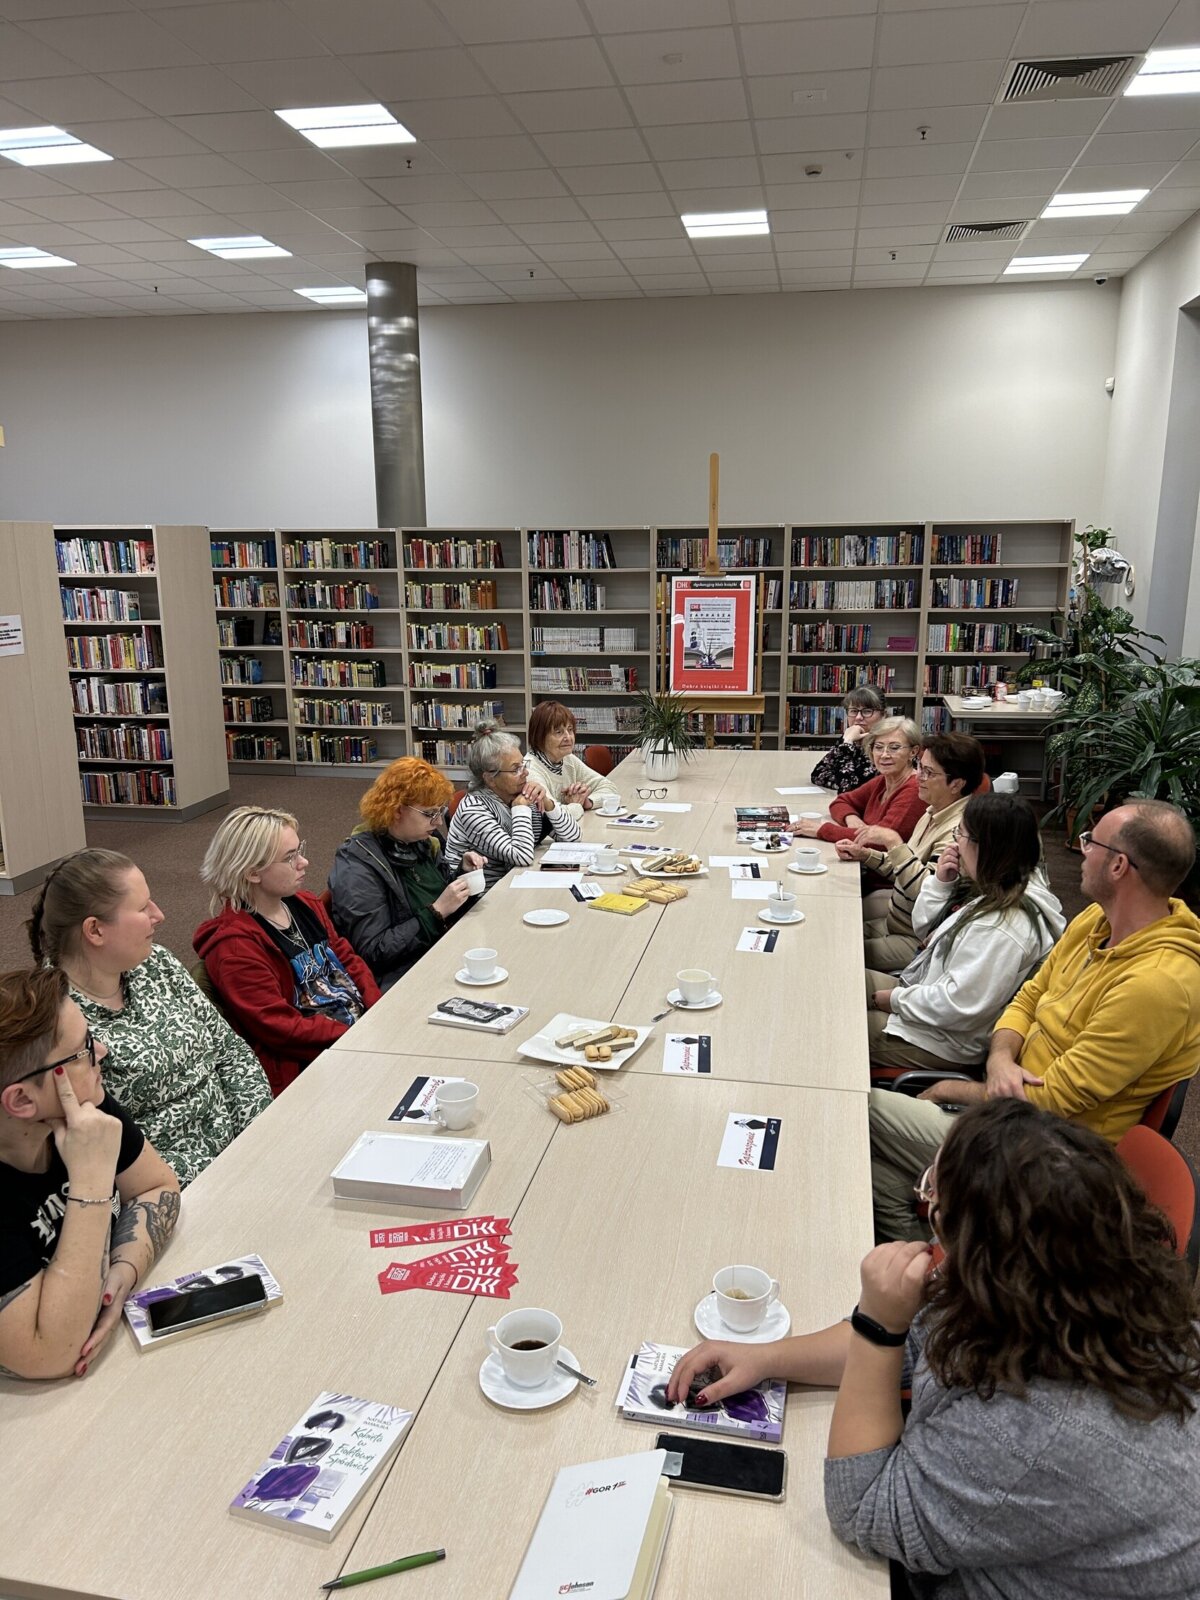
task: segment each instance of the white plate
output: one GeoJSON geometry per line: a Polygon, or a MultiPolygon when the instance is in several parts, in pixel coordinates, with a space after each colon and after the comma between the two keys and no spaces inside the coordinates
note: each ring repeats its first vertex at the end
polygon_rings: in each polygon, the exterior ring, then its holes
{"type": "Polygon", "coordinates": [[[801,875],[808,876],[819,875],[828,872],[828,867],[824,864],[820,864],[814,867],[803,867],[793,861],[788,867],[787,871],[801,875]]]}
{"type": "MultiPolygon", "coordinates": [[[[569,1048],[560,1049],[554,1045],[555,1038],[563,1036],[574,1028],[587,1028],[596,1030],[609,1026],[609,1022],[561,1012],[549,1020],[538,1032],[517,1045],[518,1054],[525,1058],[557,1065],[584,1065],[591,1071],[617,1071],[637,1054],[653,1029],[649,1026],[636,1027],[637,1041],[635,1045],[614,1055],[609,1062],[586,1062],[583,1052],[569,1048]]],[[[620,1023],[620,1019],[615,1019],[620,1025],[633,1027],[633,1024],[620,1023]]]]}
{"type": "Polygon", "coordinates": [[[476,978],[471,976],[465,968],[455,974],[455,981],[465,986],[472,987],[482,987],[494,985],[506,980],[509,975],[508,971],[501,966],[497,966],[494,970],[492,975],[486,978],[476,978]]]}
{"type": "Polygon", "coordinates": [[[769,1307],[761,1326],[750,1332],[738,1332],[728,1328],[721,1318],[717,1309],[715,1292],[711,1292],[698,1303],[694,1311],[694,1325],[707,1338],[736,1342],[759,1343],[769,1342],[787,1335],[791,1325],[790,1312],[777,1300],[769,1307]]]}
{"type": "MultiPolygon", "coordinates": [[[[485,1396],[494,1403],[506,1408],[524,1411],[542,1409],[563,1400],[576,1389],[580,1380],[556,1367],[546,1381],[538,1388],[524,1388],[511,1384],[504,1372],[499,1357],[493,1353],[486,1358],[479,1371],[479,1384],[485,1396]]],[[[579,1366],[577,1357],[566,1347],[560,1345],[559,1356],[573,1366],[579,1366]]]]}
{"type": "Polygon", "coordinates": [[[532,926],[543,927],[557,926],[570,921],[569,914],[566,910],[546,909],[539,909],[524,913],[522,921],[532,926]]]}
{"type": "Polygon", "coordinates": [[[823,822],[827,820],[825,814],[812,811],[803,811],[792,814],[792,821],[805,820],[815,820],[823,822]]]}
{"type": "Polygon", "coordinates": [[[805,914],[800,911],[794,911],[790,916],[782,917],[771,914],[768,909],[762,909],[758,914],[761,919],[775,926],[784,926],[797,924],[805,921],[805,914]]]}
{"type": "Polygon", "coordinates": [[[685,873],[674,872],[670,873],[645,869],[641,871],[640,875],[649,878],[683,882],[698,878],[707,876],[709,868],[703,865],[694,871],[685,873]]]}
{"type": "Polygon", "coordinates": [[[790,844],[782,844],[778,846],[773,846],[764,842],[753,841],[751,847],[755,852],[770,854],[784,854],[790,848],[790,844]]]}
{"type": "Polygon", "coordinates": [[[673,1006],[683,1010],[695,1011],[711,1009],[722,1003],[723,997],[719,991],[713,991],[706,1000],[699,1002],[689,1002],[684,1000],[680,990],[677,988],[670,991],[667,996],[668,1002],[673,1006]]]}

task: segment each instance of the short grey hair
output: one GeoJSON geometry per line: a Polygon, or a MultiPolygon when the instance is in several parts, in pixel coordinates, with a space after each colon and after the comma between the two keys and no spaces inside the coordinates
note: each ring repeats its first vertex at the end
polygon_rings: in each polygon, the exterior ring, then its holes
{"type": "Polygon", "coordinates": [[[478,725],[467,753],[467,765],[470,775],[470,789],[474,791],[486,787],[486,777],[497,775],[503,755],[512,748],[521,754],[520,741],[512,734],[499,728],[496,723],[486,722],[478,725]]]}
{"type": "Polygon", "coordinates": [[[900,716],[890,716],[881,721],[868,734],[863,742],[868,752],[872,752],[875,744],[879,739],[889,734],[899,733],[915,752],[921,744],[922,737],[920,729],[912,719],[900,716]]]}

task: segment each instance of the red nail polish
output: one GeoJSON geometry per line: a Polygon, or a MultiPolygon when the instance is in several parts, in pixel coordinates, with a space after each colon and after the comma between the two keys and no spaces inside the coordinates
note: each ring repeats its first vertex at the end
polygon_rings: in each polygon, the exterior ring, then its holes
{"type": "Polygon", "coordinates": [[[113,1298],[111,1294],[105,1294],[103,1297],[103,1304],[107,1306],[112,1303],[112,1298],[113,1298]]]}
{"type": "Polygon", "coordinates": [[[60,1066],[55,1068],[54,1067],[55,1074],[59,1076],[63,1075],[64,1068],[60,1066]]]}

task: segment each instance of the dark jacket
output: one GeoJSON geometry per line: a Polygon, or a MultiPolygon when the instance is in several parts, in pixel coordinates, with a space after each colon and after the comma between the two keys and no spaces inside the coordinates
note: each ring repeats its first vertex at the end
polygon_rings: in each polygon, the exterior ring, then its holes
{"type": "MultiPolygon", "coordinates": [[[[337,848],[328,880],[334,925],[368,965],[383,991],[391,987],[436,941],[430,938],[411,907],[403,869],[388,859],[379,837],[368,831],[354,833],[337,848]]],[[[447,884],[457,875],[447,866],[440,839],[432,838],[409,847],[430,859],[447,884]]],[[[442,932],[470,906],[468,901],[460,911],[442,921],[442,932]]]]}

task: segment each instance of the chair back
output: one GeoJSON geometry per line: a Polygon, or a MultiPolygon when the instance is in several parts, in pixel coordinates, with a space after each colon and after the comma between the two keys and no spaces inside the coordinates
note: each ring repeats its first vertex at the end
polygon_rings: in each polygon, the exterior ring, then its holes
{"type": "Polygon", "coordinates": [[[1143,1123],[1131,1128],[1116,1145],[1116,1152],[1149,1200],[1169,1218],[1175,1231],[1177,1252],[1187,1259],[1194,1275],[1200,1263],[1200,1181],[1188,1158],[1160,1134],[1143,1123]]]}
{"type": "Polygon", "coordinates": [[[1139,1125],[1152,1129],[1168,1140],[1172,1139],[1179,1122],[1191,1079],[1186,1078],[1166,1088],[1147,1105],[1139,1125]]]}
{"type": "Polygon", "coordinates": [[[608,745],[588,745],[583,751],[583,761],[586,766],[604,776],[610,773],[614,765],[613,753],[608,745]]]}
{"type": "Polygon", "coordinates": [[[465,797],[467,791],[463,789],[455,789],[447,807],[447,823],[452,819],[458,806],[465,797]]]}

